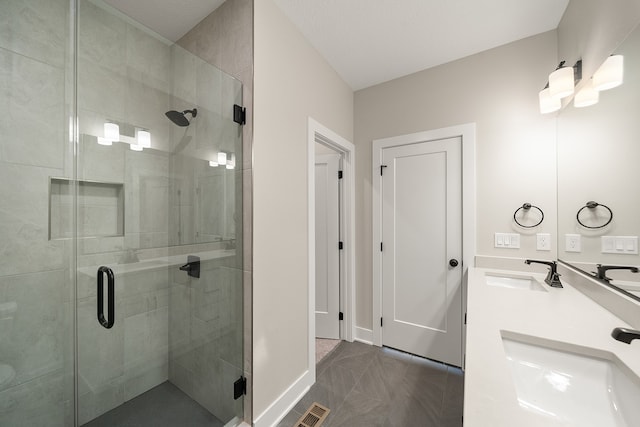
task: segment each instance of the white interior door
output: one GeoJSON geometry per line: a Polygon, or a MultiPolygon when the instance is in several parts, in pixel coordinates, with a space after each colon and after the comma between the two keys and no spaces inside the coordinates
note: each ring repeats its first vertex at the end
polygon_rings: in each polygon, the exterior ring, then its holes
{"type": "Polygon", "coordinates": [[[462,360],[462,267],[461,263],[462,245],[462,201],[461,138],[457,137],[383,149],[382,199],[382,312],[383,317],[382,344],[460,367],[462,360]]]}
{"type": "Polygon", "coordinates": [[[325,338],[339,339],[339,279],[340,275],[339,260],[339,185],[338,175],[340,155],[316,155],[315,172],[315,219],[316,264],[315,268],[316,278],[315,282],[316,304],[316,337],[325,338]]]}

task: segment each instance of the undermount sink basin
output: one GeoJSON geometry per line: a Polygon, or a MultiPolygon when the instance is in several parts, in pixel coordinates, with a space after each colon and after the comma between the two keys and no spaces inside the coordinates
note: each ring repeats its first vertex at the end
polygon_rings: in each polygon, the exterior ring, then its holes
{"type": "Polygon", "coordinates": [[[528,275],[493,273],[485,273],[485,280],[487,285],[515,289],[520,289],[545,292],[546,290],[538,280],[532,276],[528,275]]]}
{"type": "Polygon", "coordinates": [[[520,407],[554,421],[553,425],[613,427],[630,427],[639,425],[640,417],[640,407],[638,399],[640,395],[640,380],[612,354],[588,349],[570,347],[572,351],[565,351],[558,348],[564,345],[560,343],[546,342],[539,345],[524,341],[521,337],[514,339],[503,331],[502,340],[514,383],[520,407]]]}

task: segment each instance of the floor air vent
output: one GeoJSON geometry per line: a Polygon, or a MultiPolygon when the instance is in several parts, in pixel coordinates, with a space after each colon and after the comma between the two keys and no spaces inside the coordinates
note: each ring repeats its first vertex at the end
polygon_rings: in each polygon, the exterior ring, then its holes
{"type": "Polygon", "coordinates": [[[296,423],[293,427],[319,427],[324,421],[328,415],[330,411],[329,409],[315,402],[312,405],[302,416],[296,423]]]}

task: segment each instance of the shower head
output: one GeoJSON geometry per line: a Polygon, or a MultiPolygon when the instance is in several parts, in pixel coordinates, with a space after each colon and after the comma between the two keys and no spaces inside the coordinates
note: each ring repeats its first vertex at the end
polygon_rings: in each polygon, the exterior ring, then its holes
{"type": "Polygon", "coordinates": [[[197,109],[195,108],[191,110],[185,110],[181,112],[173,110],[166,112],[165,115],[174,123],[179,126],[184,127],[189,126],[190,122],[186,117],[185,114],[190,113],[193,120],[197,115],[197,109]]]}

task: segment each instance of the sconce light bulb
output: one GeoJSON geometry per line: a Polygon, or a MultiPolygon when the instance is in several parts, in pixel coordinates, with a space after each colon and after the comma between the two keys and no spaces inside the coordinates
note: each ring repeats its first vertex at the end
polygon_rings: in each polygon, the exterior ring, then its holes
{"type": "Polygon", "coordinates": [[[111,146],[113,142],[113,141],[110,140],[102,137],[97,137],[97,143],[101,145],[107,146],[111,146]]]}
{"type": "Polygon", "coordinates": [[[589,81],[576,95],[574,98],[574,107],[579,108],[590,106],[596,104],[599,100],[599,93],[593,86],[593,82],[589,81]]]}
{"type": "Polygon", "coordinates": [[[113,141],[118,141],[120,140],[120,136],[119,125],[115,123],[108,122],[104,122],[104,138],[113,141]]]}
{"type": "Polygon", "coordinates": [[[539,106],[541,114],[547,114],[559,110],[561,107],[561,103],[560,99],[552,98],[549,93],[549,89],[547,88],[539,92],[539,106]]]}
{"type": "Polygon", "coordinates": [[[135,144],[130,144],[130,149],[133,151],[143,151],[143,147],[141,145],[135,144]]]}
{"type": "Polygon", "coordinates": [[[151,146],[151,138],[150,133],[149,131],[141,129],[137,131],[137,143],[144,148],[150,148],[151,146]]]}
{"type": "Polygon", "coordinates": [[[623,83],[624,71],[624,59],[623,55],[613,55],[608,57],[595,73],[593,76],[593,85],[596,90],[601,91],[607,90],[618,86],[623,83]]]}
{"type": "Polygon", "coordinates": [[[227,159],[227,154],[224,152],[219,152],[217,156],[219,166],[220,165],[226,165],[227,159]]]}
{"type": "Polygon", "coordinates": [[[574,93],[574,71],[573,67],[562,67],[553,72],[549,76],[549,94],[552,98],[561,99],[574,93]]]}
{"type": "Polygon", "coordinates": [[[236,159],[234,154],[230,154],[229,158],[227,162],[226,167],[228,169],[234,169],[236,164],[236,159]]]}
{"type": "Polygon", "coordinates": [[[209,166],[212,167],[217,167],[220,165],[217,162],[217,161],[210,160],[209,162],[209,166]]]}

